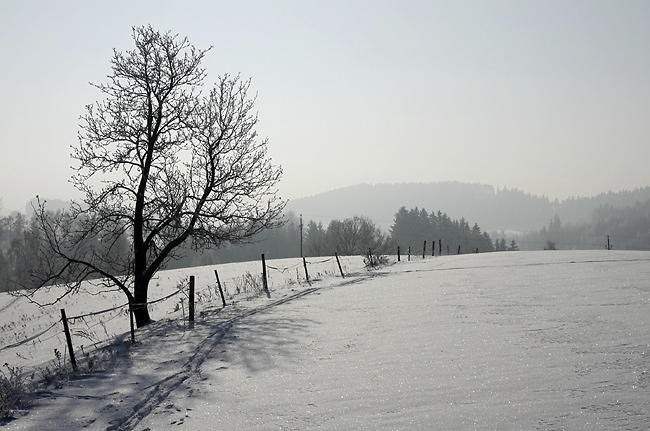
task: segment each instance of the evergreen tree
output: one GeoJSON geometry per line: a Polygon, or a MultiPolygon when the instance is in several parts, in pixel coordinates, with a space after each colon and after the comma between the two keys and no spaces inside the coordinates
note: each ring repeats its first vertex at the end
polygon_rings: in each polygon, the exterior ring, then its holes
{"type": "Polygon", "coordinates": [[[478,249],[483,252],[493,251],[494,247],[488,233],[483,233],[476,222],[471,229],[468,222],[463,218],[459,220],[452,220],[447,214],[440,211],[428,214],[425,210],[416,208],[408,211],[402,206],[395,215],[394,223],[391,229],[391,235],[393,242],[405,250],[409,247],[421,247],[424,241],[436,243],[441,239],[445,245],[455,248],[461,246],[461,252],[474,252],[478,249]]]}
{"type": "Polygon", "coordinates": [[[305,238],[305,256],[323,256],[326,254],[325,233],[322,223],[317,224],[313,221],[310,221],[307,226],[305,238]]]}

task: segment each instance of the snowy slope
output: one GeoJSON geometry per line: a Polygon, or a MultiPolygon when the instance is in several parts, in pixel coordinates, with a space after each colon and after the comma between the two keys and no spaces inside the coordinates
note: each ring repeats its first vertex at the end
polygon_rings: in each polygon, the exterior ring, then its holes
{"type": "MultiPolygon", "coordinates": [[[[45,366],[55,358],[54,349],[65,353],[65,339],[63,335],[60,310],[65,309],[76,349],[82,346],[100,346],[129,331],[129,319],[125,296],[120,291],[108,291],[95,283],[86,283],[80,291],[73,295],[64,296],[66,290],[56,287],[41,290],[30,296],[0,293],[0,362],[27,370],[45,366]]],[[[196,298],[198,311],[202,302],[221,304],[214,271],[218,271],[221,284],[228,301],[245,299],[246,293],[237,294],[236,289],[241,278],[248,274],[260,278],[262,271],[261,262],[246,262],[164,271],[159,272],[152,281],[149,290],[150,312],[153,319],[178,319],[187,314],[188,279],[191,274],[196,278],[196,298]]],[[[269,288],[282,290],[305,281],[303,262],[297,259],[271,260],[267,261],[269,288]]],[[[309,258],[308,268],[311,278],[338,276],[339,270],[334,258],[309,258]]],[[[357,271],[363,264],[361,257],[340,257],[343,271],[357,271]]]]}
{"type": "Polygon", "coordinates": [[[221,308],[218,302],[203,304],[193,329],[171,315],[138,332],[138,344],[113,369],[75,378],[61,388],[49,388],[26,415],[4,426],[8,429],[134,429],[138,430],[269,429],[505,429],[546,430],[649,429],[650,355],[650,253],[603,251],[578,252],[548,251],[451,256],[399,263],[378,271],[360,271],[342,281],[332,273],[311,284],[286,283],[265,296],[221,308]]]}

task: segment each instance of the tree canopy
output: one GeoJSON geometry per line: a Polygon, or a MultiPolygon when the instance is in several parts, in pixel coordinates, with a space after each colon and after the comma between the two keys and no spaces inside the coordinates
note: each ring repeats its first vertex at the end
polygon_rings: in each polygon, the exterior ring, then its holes
{"type": "Polygon", "coordinates": [[[391,231],[392,238],[395,243],[404,247],[420,247],[424,240],[434,241],[439,240],[439,244],[454,248],[460,246],[463,253],[471,253],[476,251],[485,252],[495,251],[490,237],[486,232],[482,233],[480,228],[476,222],[472,228],[463,217],[459,220],[452,220],[447,214],[440,211],[429,213],[424,209],[416,208],[409,210],[402,206],[395,215],[391,231]]]}
{"type": "Polygon", "coordinates": [[[255,97],[249,97],[250,80],[242,80],[239,76],[221,75],[213,86],[205,88],[206,74],[200,63],[210,49],[197,49],[187,40],[169,32],[162,33],[147,26],[133,29],[134,50],[122,53],[115,50],[111,60],[112,70],[107,83],[94,85],[106,98],[89,106],[81,121],[78,145],[73,148],[72,157],[77,163],[72,181],[85,198],[57,217],[48,214],[42,202],[38,210],[40,224],[59,265],[40,278],[39,283],[64,282],[72,289],[91,276],[101,277],[124,292],[133,306],[138,327],[148,323],[147,299],[149,282],[155,273],[171,259],[179,257],[182,244],[198,248],[245,242],[264,229],[277,226],[285,202],[278,198],[275,187],[281,176],[281,168],[272,164],[267,154],[267,139],[259,139],[255,129],[259,119],[254,111],[255,97]],[[90,238],[103,244],[116,244],[128,237],[130,253],[100,254],[94,252],[90,238]]]}

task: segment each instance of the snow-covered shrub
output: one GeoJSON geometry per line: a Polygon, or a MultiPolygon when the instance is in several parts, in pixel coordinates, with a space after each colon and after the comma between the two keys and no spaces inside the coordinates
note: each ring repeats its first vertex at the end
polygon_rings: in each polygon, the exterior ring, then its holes
{"type": "Polygon", "coordinates": [[[247,271],[246,273],[239,277],[234,279],[235,291],[235,295],[241,294],[245,294],[247,296],[253,296],[261,293],[264,287],[263,282],[262,276],[258,275],[254,275],[247,271]]]}
{"type": "Polygon", "coordinates": [[[13,418],[15,408],[28,402],[30,393],[34,387],[33,378],[35,376],[26,377],[22,375],[22,369],[12,367],[5,363],[4,366],[8,371],[0,370],[0,417],[5,418],[13,418]]]}
{"type": "Polygon", "coordinates": [[[364,256],[364,264],[367,269],[375,268],[381,266],[387,266],[390,262],[388,256],[384,255],[372,255],[368,254],[364,256]]]}

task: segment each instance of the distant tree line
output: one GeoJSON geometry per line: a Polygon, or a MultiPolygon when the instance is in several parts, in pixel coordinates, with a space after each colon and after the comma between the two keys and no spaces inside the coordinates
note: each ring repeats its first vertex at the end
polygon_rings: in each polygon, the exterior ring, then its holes
{"type": "MultiPolygon", "coordinates": [[[[389,233],[383,231],[369,217],[355,216],[341,220],[331,220],[327,226],[310,220],[301,226],[301,220],[293,213],[286,214],[280,227],[262,232],[254,236],[249,243],[234,245],[228,243],[217,249],[212,248],[200,249],[184,248],[177,259],[169,262],[165,268],[170,269],[259,259],[262,252],[270,258],[284,258],[300,256],[302,246],[302,254],[307,257],[330,256],[336,253],[343,255],[366,255],[369,249],[374,255],[394,254],[400,244],[405,254],[409,246],[417,249],[425,239],[431,244],[435,240],[442,239],[445,249],[449,245],[455,253],[459,244],[463,253],[474,252],[477,248],[482,252],[495,250],[487,233],[483,233],[476,223],[472,228],[464,219],[454,221],[442,212],[428,214],[425,210],[413,209],[408,211],[403,207],[395,215],[395,221],[389,233]]],[[[27,282],[33,274],[43,270],[43,265],[51,266],[57,258],[54,254],[47,254],[47,248],[43,246],[45,241],[36,216],[28,221],[23,214],[16,213],[0,219],[0,290],[4,291],[29,287],[27,282]]],[[[95,253],[110,255],[113,260],[120,258],[130,259],[130,232],[125,231],[118,242],[113,242],[103,248],[100,237],[87,237],[85,247],[95,253]]]]}
{"type": "Polygon", "coordinates": [[[443,253],[447,254],[447,247],[452,248],[455,255],[460,245],[461,253],[488,252],[494,251],[495,248],[488,234],[482,231],[476,223],[471,228],[465,219],[453,220],[443,212],[429,213],[423,209],[416,208],[409,210],[402,206],[395,215],[394,222],[389,233],[385,233],[368,217],[357,216],[342,220],[332,220],[325,228],[321,223],[309,222],[304,235],[306,256],[327,256],[336,253],[344,255],[364,255],[370,250],[374,254],[396,254],[398,245],[405,255],[410,246],[413,254],[420,254],[425,240],[428,244],[428,254],[435,240],[437,248],[440,240],[443,246],[443,253]]]}
{"type": "Polygon", "coordinates": [[[506,239],[501,237],[500,241],[497,237],[494,242],[494,251],[517,251],[520,249],[519,248],[515,240],[516,239],[512,239],[509,244],[508,246],[506,243],[506,239]]]}
{"type": "Polygon", "coordinates": [[[537,231],[514,236],[519,244],[522,250],[587,249],[601,249],[607,247],[607,237],[609,236],[611,248],[622,250],[650,250],[650,199],[644,202],[638,202],[634,205],[621,208],[608,205],[601,205],[593,211],[590,222],[574,223],[563,223],[557,213],[550,221],[548,225],[537,231]]]}
{"type": "MultiPolygon", "coordinates": [[[[463,217],[467,220],[478,221],[482,228],[488,231],[494,240],[492,232],[502,230],[524,232],[538,230],[557,214],[565,223],[580,223],[589,221],[594,209],[606,204],[621,208],[632,206],[637,202],[644,202],[650,199],[650,187],[604,193],[591,197],[572,197],[562,200],[550,199],[546,196],[532,195],[516,188],[500,188],[489,185],[454,182],[438,182],[436,183],[410,183],[369,185],[363,184],[338,189],[313,196],[292,200],[287,204],[287,208],[297,213],[318,214],[329,214],[333,218],[343,218],[353,214],[365,215],[376,221],[384,230],[389,230],[396,210],[402,206],[409,208],[418,207],[442,209],[451,217],[455,219],[463,217]]],[[[326,227],[330,220],[323,217],[314,220],[323,222],[326,227]]]]}
{"type": "Polygon", "coordinates": [[[342,220],[332,220],[325,229],[321,223],[317,224],[312,221],[308,223],[304,238],[306,256],[330,256],[336,253],[343,255],[365,255],[369,251],[375,255],[392,253],[394,248],[391,237],[385,233],[369,218],[364,216],[356,216],[342,220]]]}
{"type": "MultiPolygon", "coordinates": [[[[51,272],[51,269],[61,265],[60,259],[47,245],[47,240],[39,223],[38,217],[34,216],[29,220],[21,213],[17,212],[5,217],[0,217],[0,291],[9,291],[34,287],[33,280],[51,272]]],[[[78,245],[79,249],[87,255],[92,253],[105,260],[128,260],[129,252],[131,247],[128,232],[121,232],[118,236],[117,240],[110,243],[104,242],[100,236],[87,235],[78,245]]],[[[73,219],[68,214],[61,211],[56,211],[51,214],[61,219],[70,231],[75,231],[85,221],[81,218],[73,219]]],[[[61,234],[55,231],[51,234],[61,234]]]]}
{"type": "MultiPolygon", "coordinates": [[[[15,212],[7,216],[0,217],[0,291],[8,291],[31,287],[30,282],[34,274],[45,273],[47,268],[55,266],[57,258],[53,253],[49,253],[42,231],[39,227],[37,216],[28,220],[23,213],[15,212]]],[[[232,262],[256,260],[263,253],[272,258],[282,258],[300,256],[300,235],[299,222],[293,213],[284,216],[284,224],[280,227],[264,231],[254,236],[248,243],[235,245],[227,243],[219,249],[209,248],[202,249],[185,247],[179,253],[179,257],[167,263],[165,269],[172,269],[232,262]]],[[[130,232],[126,231],[116,242],[103,244],[99,237],[88,237],[83,247],[99,255],[110,256],[112,260],[130,259],[131,243],[130,232]]],[[[61,211],[56,211],[53,215],[60,218],[61,211]]]]}
{"type": "Polygon", "coordinates": [[[291,212],[284,215],[281,226],[261,232],[253,236],[250,240],[243,244],[224,243],[220,248],[190,249],[184,248],[182,257],[169,263],[167,267],[169,269],[226,263],[260,260],[262,252],[269,258],[278,259],[300,256],[300,229],[298,217],[291,212]]]}
{"type": "MultiPolygon", "coordinates": [[[[493,233],[495,241],[475,223],[471,226],[464,218],[455,221],[441,211],[429,213],[424,209],[401,207],[395,214],[393,223],[388,234],[379,228],[369,217],[355,216],[341,220],[332,220],[326,225],[307,220],[301,229],[299,217],[292,213],[285,214],[282,226],[256,234],[249,243],[236,245],[227,243],[217,249],[184,249],[178,258],[168,263],[166,268],[170,269],[259,259],[262,252],[270,258],[300,257],[301,247],[304,257],[340,255],[365,255],[370,248],[374,254],[395,254],[398,245],[405,254],[410,246],[414,256],[420,254],[426,239],[428,255],[434,242],[442,241],[443,253],[456,253],[459,245],[462,253],[523,250],[586,249],[606,248],[608,234],[614,249],[650,250],[650,200],[623,208],[602,205],[593,211],[591,223],[563,223],[557,214],[539,231],[522,234],[493,233]]],[[[44,238],[35,218],[27,219],[21,212],[0,218],[0,292],[25,287],[30,275],[51,264],[56,257],[47,253],[43,245],[44,238]]],[[[93,237],[86,238],[94,252],[128,259],[131,246],[129,232],[124,232],[119,241],[102,247],[101,238],[93,237]]]]}
{"type": "Polygon", "coordinates": [[[16,213],[10,216],[0,218],[0,291],[14,290],[16,288],[11,285],[11,280],[15,278],[17,274],[23,271],[25,266],[31,263],[23,261],[27,254],[25,251],[34,240],[32,228],[27,229],[25,216],[20,213],[16,213]]]}
{"type": "Polygon", "coordinates": [[[428,213],[425,209],[416,208],[409,210],[402,206],[395,215],[393,224],[391,228],[391,237],[394,244],[401,246],[404,251],[410,246],[415,254],[421,248],[425,239],[430,245],[432,241],[442,241],[443,253],[447,253],[447,247],[455,254],[460,246],[461,253],[474,253],[478,248],[478,252],[489,252],[496,251],[488,232],[482,232],[480,227],[476,223],[471,227],[463,217],[459,220],[452,220],[447,214],[440,211],[428,213]]]}
{"type": "Polygon", "coordinates": [[[390,236],[384,232],[368,217],[356,216],[342,220],[331,220],[327,226],[311,221],[305,221],[301,229],[299,216],[291,212],[284,215],[284,224],[280,227],[265,231],[253,237],[250,243],[242,245],[226,244],[219,249],[185,250],[184,257],[168,264],[168,268],[175,268],[243,261],[258,260],[263,252],[267,258],[277,259],[301,256],[301,246],[304,257],[330,256],[336,253],[340,255],[363,255],[371,248],[373,254],[385,254],[394,252],[390,236]]]}
{"type": "Polygon", "coordinates": [[[10,291],[19,289],[21,280],[25,280],[43,264],[43,257],[39,255],[39,248],[43,241],[35,219],[28,221],[22,213],[14,213],[8,216],[0,218],[0,291],[10,291]]]}

